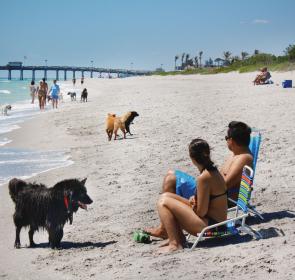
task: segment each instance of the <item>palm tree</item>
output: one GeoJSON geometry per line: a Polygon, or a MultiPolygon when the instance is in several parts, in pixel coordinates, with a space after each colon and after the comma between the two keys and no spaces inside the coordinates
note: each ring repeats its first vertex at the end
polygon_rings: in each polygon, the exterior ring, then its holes
{"type": "Polygon", "coordinates": [[[199,64],[201,68],[202,66],[201,61],[203,53],[203,51],[200,51],[199,54],[199,64]]]}
{"type": "Polygon", "coordinates": [[[182,53],[181,60],[181,66],[183,70],[184,59],[185,55],[185,53],[182,53]]]}
{"type": "Polygon", "coordinates": [[[227,51],[225,52],[223,52],[223,54],[225,61],[227,65],[229,64],[229,60],[231,55],[231,52],[227,51]]]}
{"type": "Polygon", "coordinates": [[[246,59],[248,55],[249,56],[250,55],[246,52],[241,52],[241,57],[242,61],[246,59]]]}
{"type": "Polygon", "coordinates": [[[178,54],[177,56],[176,54],[174,60],[175,58],[175,71],[176,69],[176,63],[179,58],[178,54]]]}
{"type": "Polygon", "coordinates": [[[188,65],[188,61],[190,57],[190,54],[186,54],[185,59],[185,65],[187,66],[188,65]]]}
{"type": "Polygon", "coordinates": [[[198,68],[199,66],[198,62],[198,58],[196,55],[194,58],[195,64],[195,68],[198,68]]]}

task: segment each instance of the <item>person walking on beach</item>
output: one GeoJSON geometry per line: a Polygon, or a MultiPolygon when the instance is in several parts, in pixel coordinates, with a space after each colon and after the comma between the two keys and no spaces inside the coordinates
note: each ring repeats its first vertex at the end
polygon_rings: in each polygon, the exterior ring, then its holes
{"type": "MultiPolygon", "coordinates": [[[[228,148],[232,153],[228,159],[225,162],[220,170],[220,172],[224,179],[228,190],[229,197],[236,201],[238,196],[239,190],[243,167],[246,165],[252,166],[253,161],[253,157],[249,149],[251,129],[246,123],[236,121],[229,122],[227,134],[225,138],[228,148]]],[[[164,178],[162,189],[162,194],[167,192],[176,194],[187,199],[188,199],[195,195],[198,188],[197,182],[194,177],[179,170],[169,170],[164,178]]],[[[153,236],[163,238],[167,238],[167,234],[162,223],[157,227],[144,229],[146,232],[153,236]]]]}
{"type": "Polygon", "coordinates": [[[84,81],[84,77],[82,77],[81,80],[81,85],[83,85],[84,81]]]}
{"type": "Polygon", "coordinates": [[[44,86],[46,90],[46,94],[44,102],[45,107],[46,105],[46,98],[48,95],[48,85],[45,78],[42,79],[42,80],[44,84],[44,86]]]}
{"type": "Polygon", "coordinates": [[[73,85],[74,86],[75,86],[76,80],[75,78],[72,79],[73,85]]]}
{"type": "Polygon", "coordinates": [[[57,110],[58,101],[60,90],[59,84],[58,86],[56,83],[57,81],[55,80],[54,79],[53,84],[50,89],[48,93],[48,95],[51,95],[53,109],[56,108],[57,110]]]}
{"type": "Polygon", "coordinates": [[[40,80],[39,85],[37,88],[37,94],[39,102],[39,107],[41,111],[45,109],[45,103],[47,91],[47,85],[44,84],[43,80],[40,80]]]}
{"type": "Polygon", "coordinates": [[[29,88],[30,90],[30,95],[32,99],[31,104],[34,104],[35,97],[37,89],[35,86],[35,84],[34,80],[32,80],[29,88]]]}

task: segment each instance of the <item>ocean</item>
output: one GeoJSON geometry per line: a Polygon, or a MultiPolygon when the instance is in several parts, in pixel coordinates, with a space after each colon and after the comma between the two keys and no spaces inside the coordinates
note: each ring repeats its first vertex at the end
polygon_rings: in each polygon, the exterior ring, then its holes
{"type": "MultiPolygon", "coordinates": [[[[65,166],[73,163],[70,159],[67,151],[40,151],[32,149],[28,150],[13,148],[9,148],[5,147],[6,144],[11,143],[11,140],[4,134],[16,129],[19,129],[24,121],[35,117],[40,113],[37,99],[34,104],[31,104],[31,100],[29,88],[31,80],[27,79],[21,81],[16,79],[10,80],[0,78],[0,107],[10,104],[12,106],[12,110],[8,112],[8,116],[3,116],[1,109],[0,112],[0,185],[4,184],[13,177],[28,178],[37,174],[48,170],[65,166]]],[[[70,85],[59,83],[62,91],[68,91],[72,90],[70,85]]],[[[47,104],[46,110],[51,110],[51,104],[47,104]]],[[[49,86],[53,82],[48,81],[49,86]]],[[[64,93],[63,97],[66,99],[67,97],[64,93]]]]}

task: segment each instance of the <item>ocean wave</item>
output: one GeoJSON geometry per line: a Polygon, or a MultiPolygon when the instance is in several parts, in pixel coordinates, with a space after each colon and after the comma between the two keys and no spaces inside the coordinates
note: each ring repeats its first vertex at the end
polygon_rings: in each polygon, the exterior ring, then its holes
{"type": "Polygon", "coordinates": [[[12,91],[6,90],[0,90],[0,94],[10,94],[11,92],[12,91]]]}

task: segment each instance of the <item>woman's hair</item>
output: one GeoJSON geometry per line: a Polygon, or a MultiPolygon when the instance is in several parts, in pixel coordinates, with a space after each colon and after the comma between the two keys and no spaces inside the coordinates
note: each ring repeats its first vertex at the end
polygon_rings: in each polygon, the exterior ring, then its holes
{"type": "Polygon", "coordinates": [[[189,145],[189,153],[190,157],[196,161],[199,164],[209,171],[213,171],[217,170],[217,168],[212,161],[210,157],[210,149],[209,145],[205,140],[199,138],[193,139],[189,145]]]}
{"type": "Polygon", "coordinates": [[[35,83],[33,79],[31,82],[31,85],[34,85],[35,83]]]}

